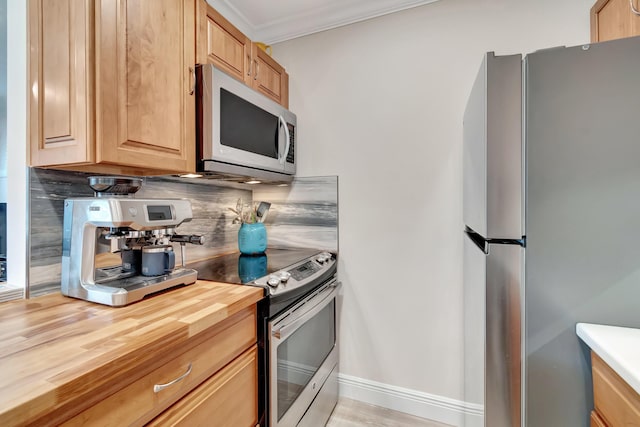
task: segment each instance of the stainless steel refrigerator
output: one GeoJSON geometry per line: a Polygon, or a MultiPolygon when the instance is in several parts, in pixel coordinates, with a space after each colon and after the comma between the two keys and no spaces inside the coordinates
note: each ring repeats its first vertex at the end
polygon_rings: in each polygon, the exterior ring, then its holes
{"type": "Polygon", "coordinates": [[[497,56],[489,52],[484,59],[470,95],[464,118],[464,224],[465,400],[469,405],[464,425],[494,427],[587,427],[593,405],[589,351],[575,334],[575,323],[584,322],[640,327],[640,37],[575,47],[547,49],[526,55],[497,56]]]}

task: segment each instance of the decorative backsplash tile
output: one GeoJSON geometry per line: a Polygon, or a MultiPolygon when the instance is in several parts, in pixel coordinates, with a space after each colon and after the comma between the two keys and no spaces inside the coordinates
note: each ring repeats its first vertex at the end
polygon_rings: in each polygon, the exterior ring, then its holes
{"type": "MultiPolygon", "coordinates": [[[[30,168],[30,259],[29,280],[31,295],[47,292],[60,286],[62,248],[62,229],[65,198],[90,197],[94,195],[86,179],[93,174],[30,168]]],[[[186,180],[182,178],[166,177],[150,177],[145,179],[142,189],[135,196],[139,198],[177,198],[190,199],[194,219],[179,226],[176,231],[181,234],[202,234],[205,238],[204,246],[187,245],[187,260],[195,260],[237,250],[237,225],[231,225],[232,213],[226,208],[235,206],[237,198],[251,200],[251,191],[247,190],[217,185],[213,180],[186,180]]],[[[179,245],[175,246],[179,255],[179,245]]]]}
{"type": "MultiPolygon", "coordinates": [[[[338,177],[296,178],[291,186],[281,187],[262,185],[247,187],[221,185],[219,181],[203,179],[188,180],[175,177],[147,177],[136,198],[175,198],[190,199],[194,219],[179,226],[176,231],[181,234],[199,234],[205,236],[205,244],[201,246],[187,245],[187,260],[191,261],[237,251],[237,235],[240,224],[231,224],[234,214],[227,208],[235,207],[238,199],[270,202],[271,206],[266,221],[269,247],[292,248],[304,247],[336,251],[338,247],[338,177]]],[[[89,188],[87,178],[93,174],[30,168],[30,261],[29,276],[30,292],[32,296],[58,290],[60,286],[62,247],[62,226],[65,198],[92,197],[94,192],[89,188]]],[[[179,255],[179,245],[175,246],[179,255]]]]}
{"type": "Polygon", "coordinates": [[[338,251],[338,177],[333,175],[328,177],[312,177],[296,178],[289,187],[261,185],[254,188],[253,197],[255,201],[266,201],[272,203],[265,222],[267,229],[269,247],[294,248],[314,248],[332,251],[338,251]]]}

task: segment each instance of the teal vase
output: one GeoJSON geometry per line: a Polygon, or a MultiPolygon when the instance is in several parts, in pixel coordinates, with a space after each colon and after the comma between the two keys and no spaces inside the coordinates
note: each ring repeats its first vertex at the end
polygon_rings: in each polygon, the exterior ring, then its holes
{"type": "Polygon", "coordinates": [[[266,229],[263,223],[243,223],[240,228],[238,234],[238,243],[239,251],[243,254],[247,254],[247,255],[264,253],[267,247],[267,236],[266,229]]]}

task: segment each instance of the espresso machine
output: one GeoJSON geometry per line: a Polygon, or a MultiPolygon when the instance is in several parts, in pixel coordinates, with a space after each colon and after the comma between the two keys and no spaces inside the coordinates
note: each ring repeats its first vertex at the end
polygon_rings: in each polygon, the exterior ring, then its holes
{"type": "Polygon", "coordinates": [[[138,178],[106,177],[89,177],[89,184],[95,193],[95,197],[65,199],[64,206],[62,272],[61,290],[64,295],[111,306],[123,306],[142,299],[146,296],[175,286],[193,284],[197,278],[197,270],[185,268],[185,243],[203,244],[202,236],[176,234],[176,227],[192,219],[191,202],[183,199],[139,199],[132,196],[142,186],[142,180],[138,178]],[[176,266],[172,242],[180,243],[181,253],[181,266],[176,266]]]}

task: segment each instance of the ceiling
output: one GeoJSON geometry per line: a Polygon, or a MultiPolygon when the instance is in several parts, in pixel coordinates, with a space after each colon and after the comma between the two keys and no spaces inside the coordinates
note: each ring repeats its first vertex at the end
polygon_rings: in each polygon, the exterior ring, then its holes
{"type": "Polygon", "coordinates": [[[253,40],[271,44],[334,28],[410,8],[434,2],[439,0],[207,0],[213,7],[253,40]]]}

